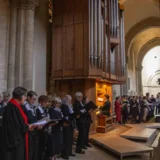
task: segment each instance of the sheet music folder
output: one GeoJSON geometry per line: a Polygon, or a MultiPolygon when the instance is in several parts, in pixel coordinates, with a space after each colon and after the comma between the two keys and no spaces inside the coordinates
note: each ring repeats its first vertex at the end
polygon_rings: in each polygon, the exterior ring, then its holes
{"type": "Polygon", "coordinates": [[[88,111],[92,109],[92,110],[96,110],[98,108],[95,104],[95,103],[91,101],[85,105],[86,110],[88,111]]]}
{"type": "Polygon", "coordinates": [[[34,125],[39,126],[43,125],[47,126],[54,123],[58,123],[58,122],[63,120],[61,119],[51,119],[47,117],[46,117],[42,119],[33,124],[34,125]]]}

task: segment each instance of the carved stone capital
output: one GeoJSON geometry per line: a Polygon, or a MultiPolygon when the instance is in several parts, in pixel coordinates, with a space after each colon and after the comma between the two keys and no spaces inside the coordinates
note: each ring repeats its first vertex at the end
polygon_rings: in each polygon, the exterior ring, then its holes
{"type": "Polygon", "coordinates": [[[137,65],[136,68],[137,71],[142,71],[143,67],[142,65],[137,65]]]}
{"type": "Polygon", "coordinates": [[[35,10],[35,9],[39,4],[40,0],[10,0],[11,7],[12,6],[18,8],[24,9],[28,9],[35,10]]]}

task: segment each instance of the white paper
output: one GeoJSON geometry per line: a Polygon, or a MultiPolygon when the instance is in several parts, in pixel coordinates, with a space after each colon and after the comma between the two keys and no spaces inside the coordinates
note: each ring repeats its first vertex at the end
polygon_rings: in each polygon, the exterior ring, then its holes
{"type": "Polygon", "coordinates": [[[38,126],[39,126],[47,124],[47,121],[45,120],[32,124],[38,126]]]}
{"type": "Polygon", "coordinates": [[[82,113],[85,113],[86,111],[87,110],[83,109],[79,111],[82,113]]]}

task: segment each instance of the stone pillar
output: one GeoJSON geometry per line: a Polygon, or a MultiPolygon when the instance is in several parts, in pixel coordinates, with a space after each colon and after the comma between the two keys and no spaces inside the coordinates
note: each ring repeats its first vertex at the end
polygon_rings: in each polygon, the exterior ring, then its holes
{"type": "Polygon", "coordinates": [[[142,71],[143,67],[141,65],[137,65],[139,66],[136,66],[136,80],[137,84],[136,82],[137,90],[138,95],[143,95],[142,81],[142,71]]]}
{"type": "Polygon", "coordinates": [[[36,0],[30,0],[32,1],[28,1],[27,5],[26,3],[25,18],[25,26],[24,37],[25,35],[24,44],[24,50],[23,69],[23,85],[26,89],[31,90],[33,89],[33,60],[34,40],[34,25],[35,17],[34,19],[35,13],[35,9],[38,4],[38,1],[36,0]]]}
{"type": "Polygon", "coordinates": [[[24,66],[22,67],[24,67],[23,74],[24,72],[23,81],[23,86],[28,89],[31,90],[33,86],[33,81],[32,83],[33,77],[33,50],[34,34],[34,10],[30,9],[26,9],[25,14],[26,14],[25,21],[25,33],[24,50],[24,60],[23,58],[24,64],[23,62],[24,66]]]}
{"type": "Polygon", "coordinates": [[[10,27],[9,42],[9,46],[8,63],[8,74],[7,87],[9,92],[12,92],[15,86],[15,61],[16,45],[16,40],[17,24],[17,9],[15,3],[11,3],[10,6],[11,4],[10,15],[10,27]]]}
{"type": "Polygon", "coordinates": [[[23,61],[24,45],[24,34],[25,18],[25,10],[23,5],[18,5],[17,8],[18,6],[18,10],[17,19],[18,17],[17,26],[17,37],[16,41],[17,39],[16,50],[16,58],[15,63],[16,61],[15,69],[16,71],[15,76],[16,80],[15,85],[18,86],[23,86],[23,61]]]}

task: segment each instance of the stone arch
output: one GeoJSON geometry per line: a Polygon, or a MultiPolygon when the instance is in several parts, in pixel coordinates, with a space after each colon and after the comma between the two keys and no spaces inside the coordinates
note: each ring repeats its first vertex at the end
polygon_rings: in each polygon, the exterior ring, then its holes
{"type": "Polygon", "coordinates": [[[136,85],[137,91],[139,95],[143,93],[142,82],[142,67],[143,69],[142,64],[142,62],[144,57],[148,51],[157,46],[160,45],[160,37],[154,37],[156,38],[152,39],[149,41],[144,45],[143,46],[140,50],[138,54],[136,62],[137,62],[136,65],[136,85]]]}
{"type": "Polygon", "coordinates": [[[149,78],[147,83],[149,87],[151,84],[151,82],[154,77],[159,74],[160,74],[160,70],[158,70],[152,74],[149,78]]]}
{"type": "Polygon", "coordinates": [[[137,66],[142,65],[142,63],[143,59],[148,51],[157,46],[160,45],[160,37],[154,37],[156,38],[152,39],[149,41],[144,45],[143,46],[140,50],[137,57],[137,62],[136,60],[137,64],[136,63],[137,66]]]}
{"type": "Polygon", "coordinates": [[[160,27],[160,17],[151,17],[147,18],[139,22],[132,27],[128,32],[125,37],[125,43],[126,41],[125,46],[126,54],[128,57],[128,53],[129,51],[130,45],[135,37],[140,33],[147,29],[155,27],[160,27]]]}

